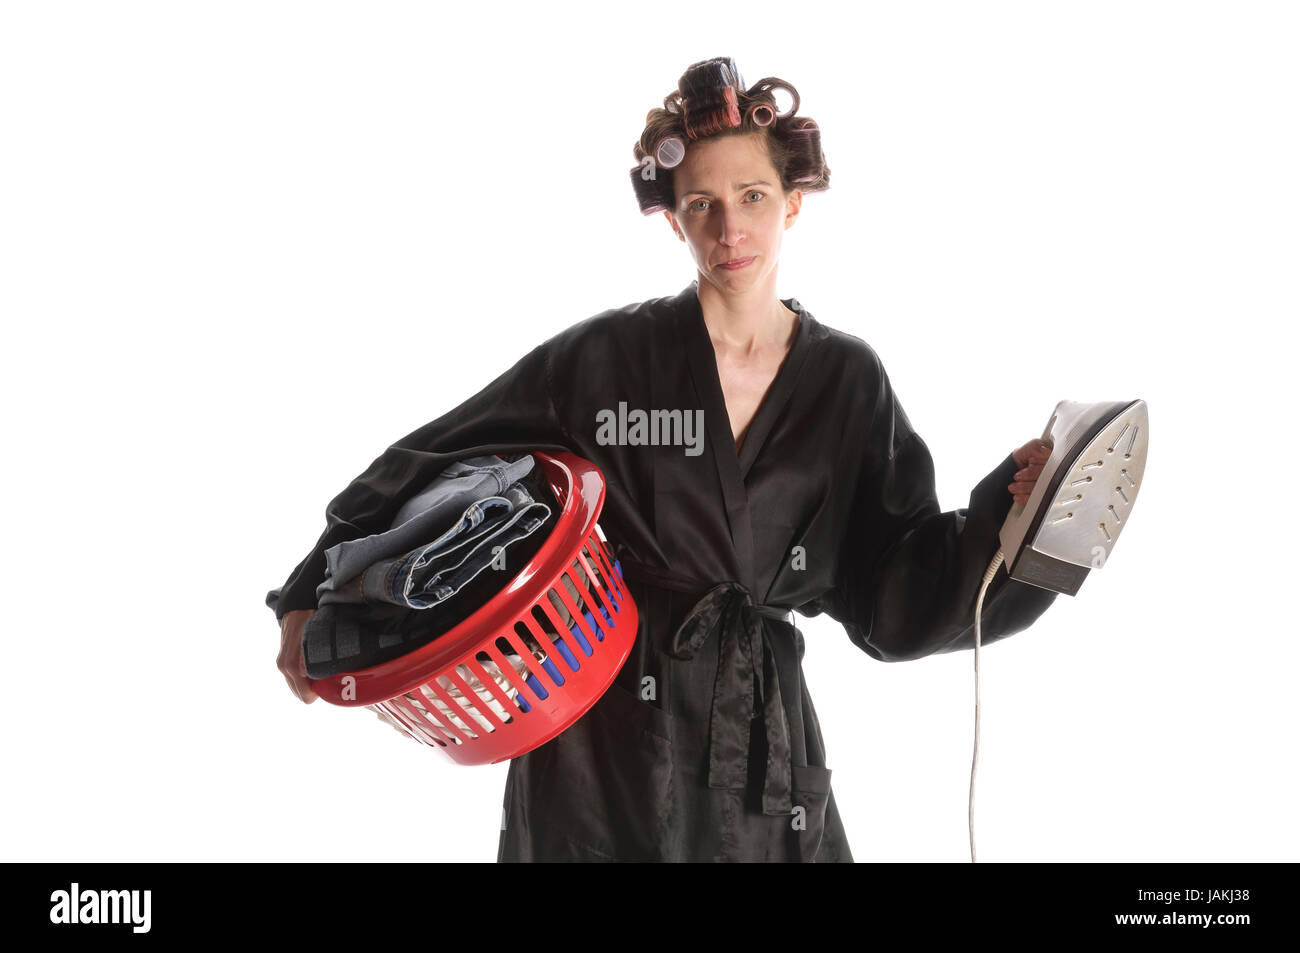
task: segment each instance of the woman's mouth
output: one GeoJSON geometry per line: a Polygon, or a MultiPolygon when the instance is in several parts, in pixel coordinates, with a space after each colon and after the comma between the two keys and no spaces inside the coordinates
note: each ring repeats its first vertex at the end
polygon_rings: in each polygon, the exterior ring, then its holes
{"type": "Polygon", "coordinates": [[[719,267],[728,270],[736,270],[745,267],[754,261],[754,257],[752,257],[734,259],[728,262],[720,264],[719,267]]]}

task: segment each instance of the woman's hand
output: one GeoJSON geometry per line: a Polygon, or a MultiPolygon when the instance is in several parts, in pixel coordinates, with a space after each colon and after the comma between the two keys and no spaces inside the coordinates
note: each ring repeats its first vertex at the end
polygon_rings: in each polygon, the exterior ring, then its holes
{"type": "Polygon", "coordinates": [[[315,610],[307,609],[287,612],[282,619],[282,639],[277,664],[288,682],[291,689],[302,702],[309,704],[318,698],[317,693],[311,688],[306,671],[306,665],[302,647],[302,632],[315,610]]]}
{"type": "Polygon", "coordinates": [[[1035,483],[1051,453],[1051,445],[1037,438],[1028,442],[1013,452],[1013,458],[1021,470],[1016,472],[1014,482],[1008,485],[1008,489],[1013,495],[1015,503],[1022,505],[1026,504],[1033,490],[1035,483]]]}

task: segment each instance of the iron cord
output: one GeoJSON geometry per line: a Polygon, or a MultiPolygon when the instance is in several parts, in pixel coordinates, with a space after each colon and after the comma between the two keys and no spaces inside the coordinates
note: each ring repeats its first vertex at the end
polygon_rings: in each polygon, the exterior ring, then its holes
{"type": "Polygon", "coordinates": [[[978,755],[980,724],[979,657],[981,639],[981,628],[980,623],[983,601],[986,590],[996,574],[1003,561],[1003,553],[1000,547],[985,573],[976,603],[975,616],[974,666],[975,674],[975,729],[968,811],[971,859],[972,863],[976,862],[976,854],[974,830],[974,800],[975,778],[978,755]]]}

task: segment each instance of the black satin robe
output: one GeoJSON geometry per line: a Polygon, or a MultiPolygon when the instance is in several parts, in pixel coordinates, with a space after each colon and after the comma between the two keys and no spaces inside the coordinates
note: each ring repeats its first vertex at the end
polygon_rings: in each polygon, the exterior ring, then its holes
{"type": "MultiPolygon", "coordinates": [[[[801,318],[796,338],[736,452],[713,352],[694,281],[678,294],[609,310],[574,325],[537,347],[464,404],[394,443],[328,505],[324,535],[269,604],[278,613],[315,606],[315,587],[324,577],[324,550],[335,543],[386,529],[399,507],[453,460],[491,452],[568,449],[598,464],[607,479],[607,498],[600,521],[639,609],[640,625],[632,654],[609,690],[584,717],[554,740],[510,763],[497,860],[852,861],[851,851],[836,808],[820,726],[802,674],[804,642],[789,609],[809,616],[824,612],[842,624],[853,644],[878,661],[905,660],[972,647],[974,603],[1012,497],[1006,488],[1018,468],[1009,453],[972,491],[969,508],[939,512],[931,453],[910,425],[876,353],[860,338],[824,326],[794,298],[784,301],[801,318]],[[632,410],[704,410],[703,452],[692,456],[683,445],[604,445],[599,421],[623,402],[632,410]]],[[[985,595],[981,642],[985,645],[1030,626],[1056,594],[1009,579],[1003,567],[985,595]]]]}

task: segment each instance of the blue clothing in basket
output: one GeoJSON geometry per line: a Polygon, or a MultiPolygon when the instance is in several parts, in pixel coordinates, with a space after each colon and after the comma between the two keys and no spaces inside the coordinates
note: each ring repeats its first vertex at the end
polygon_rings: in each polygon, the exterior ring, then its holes
{"type": "Polygon", "coordinates": [[[522,484],[514,484],[501,496],[491,496],[471,504],[456,522],[437,538],[406,553],[377,561],[341,588],[323,593],[319,604],[343,602],[387,603],[417,609],[431,608],[455,595],[463,586],[490,566],[503,570],[509,568],[503,554],[508,547],[531,534],[550,517],[550,506],[534,500],[522,484]]]}
{"type": "MultiPolygon", "coordinates": [[[[496,455],[485,455],[451,463],[424,489],[400,508],[388,530],[355,540],[345,540],[325,550],[326,576],[316,589],[318,604],[329,603],[326,593],[339,589],[362,574],[370,566],[380,560],[408,553],[437,539],[474,503],[489,497],[505,495],[508,489],[532,471],[535,462],[531,455],[525,455],[515,462],[508,462],[496,455]]],[[[357,601],[354,597],[339,601],[357,601]]]]}

